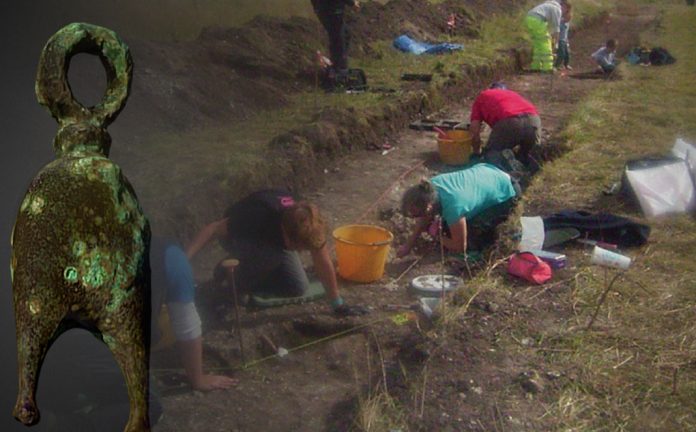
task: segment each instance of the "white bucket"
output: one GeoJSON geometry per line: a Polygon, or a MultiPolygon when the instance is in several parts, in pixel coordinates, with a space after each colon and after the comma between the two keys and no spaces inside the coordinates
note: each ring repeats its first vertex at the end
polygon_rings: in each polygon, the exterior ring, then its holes
{"type": "Polygon", "coordinates": [[[423,297],[420,300],[421,310],[428,318],[432,318],[437,315],[440,307],[440,303],[441,299],[439,298],[423,297]]]}

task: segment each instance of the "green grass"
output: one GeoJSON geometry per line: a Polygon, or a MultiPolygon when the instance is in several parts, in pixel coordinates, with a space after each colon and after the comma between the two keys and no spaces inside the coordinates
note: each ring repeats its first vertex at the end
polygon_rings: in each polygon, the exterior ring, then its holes
{"type": "Polygon", "coordinates": [[[374,391],[359,400],[358,405],[357,414],[354,422],[357,430],[363,432],[390,432],[394,430],[406,430],[406,416],[403,409],[391,395],[381,387],[378,391],[374,391]]]}
{"type": "MultiPolygon", "coordinates": [[[[577,377],[560,390],[555,402],[545,407],[558,430],[582,431],[651,430],[696,430],[696,370],[692,361],[696,356],[696,326],[693,315],[696,305],[696,260],[696,233],[692,217],[684,215],[646,221],[652,228],[650,245],[628,253],[636,259],[625,277],[619,278],[598,316],[596,331],[583,331],[605,286],[604,270],[580,265],[585,273],[565,299],[576,313],[562,325],[543,334],[544,346],[558,350],[544,359],[546,363],[560,369],[574,371],[577,377]]],[[[626,159],[652,154],[667,154],[677,136],[696,143],[696,92],[692,83],[696,80],[696,61],[694,57],[696,8],[687,8],[683,2],[674,2],[666,7],[660,34],[644,34],[645,46],[666,46],[679,61],[670,67],[620,66],[624,79],[602,85],[577,110],[565,132],[571,150],[562,158],[546,165],[526,194],[524,205],[530,208],[543,206],[564,207],[584,207],[598,203],[602,188],[617,180],[626,159]]],[[[639,213],[609,204],[596,210],[626,212],[629,216],[640,218],[639,213]]]]}

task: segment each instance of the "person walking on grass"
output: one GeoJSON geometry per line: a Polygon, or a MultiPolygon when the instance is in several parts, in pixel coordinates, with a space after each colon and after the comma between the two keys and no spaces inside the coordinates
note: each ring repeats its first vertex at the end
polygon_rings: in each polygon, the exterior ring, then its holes
{"type": "Polygon", "coordinates": [[[194,237],[187,249],[189,259],[213,239],[218,239],[231,257],[239,260],[239,266],[235,272],[240,289],[249,294],[268,294],[278,297],[301,297],[309,287],[309,281],[298,252],[310,251],[315,271],[327,292],[329,301],[335,313],[342,316],[359,315],[368,312],[364,307],[347,305],[339,293],[336,274],[329,252],[326,235],[326,222],[315,204],[300,200],[287,190],[275,189],[255,192],[230,206],[222,218],[207,225],[194,237]]]}
{"type": "Polygon", "coordinates": [[[549,0],[531,9],[527,14],[525,20],[525,24],[531,38],[533,46],[532,51],[532,62],[529,70],[541,72],[553,72],[554,57],[553,53],[558,41],[562,16],[564,10],[570,8],[570,0],[549,0]]]}
{"type": "Polygon", "coordinates": [[[563,12],[558,39],[558,44],[554,66],[557,70],[563,68],[567,70],[573,70],[569,63],[570,63],[570,47],[568,35],[569,35],[569,27],[572,16],[572,9],[570,5],[567,5],[563,12]]]}
{"type": "Polygon", "coordinates": [[[320,22],[328,34],[329,44],[329,56],[332,64],[329,66],[327,79],[332,87],[346,84],[348,76],[348,66],[347,43],[348,36],[344,18],[346,5],[357,10],[361,9],[359,0],[311,0],[313,8],[320,22]]]}
{"type": "Polygon", "coordinates": [[[436,176],[428,180],[424,180],[407,190],[402,197],[401,210],[406,217],[416,218],[417,222],[405,243],[397,249],[397,256],[402,257],[409,254],[422,232],[427,232],[436,239],[441,229],[443,246],[450,252],[459,253],[478,249],[491,242],[495,226],[504,220],[512,208],[519,189],[515,187],[510,175],[493,165],[485,163],[480,163],[468,168],[436,176]]]}

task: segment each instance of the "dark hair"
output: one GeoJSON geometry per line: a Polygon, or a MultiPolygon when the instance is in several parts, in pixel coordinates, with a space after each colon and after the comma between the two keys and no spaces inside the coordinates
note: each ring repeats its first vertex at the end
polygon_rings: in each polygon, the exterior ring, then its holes
{"type": "Polygon", "coordinates": [[[493,82],[489,87],[489,89],[507,89],[507,85],[504,82],[500,81],[495,81],[497,82],[493,82]]]}
{"type": "Polygon", "coordinates": [[[406,190],[401,201],[401,211],[404,216],[412,216],[412,209],[417,209],[424,213],[426,210],[429,204],[435,204],[437,201],[437,194],[435,189],[428,179],[424,179],[419,183],[406,190]]]}
{"type": "Polygon", "coordinates": [[[615,39],[608,39],[606,42],[605,46],[608,48],[616,48],[617,46],[618,41],[615,39]]]}

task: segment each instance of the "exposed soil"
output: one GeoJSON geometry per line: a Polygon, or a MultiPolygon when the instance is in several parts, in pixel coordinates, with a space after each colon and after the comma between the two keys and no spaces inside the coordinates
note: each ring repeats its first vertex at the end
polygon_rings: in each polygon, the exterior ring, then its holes
{"type": "MultiPolygon", "coordinates": [[[[410,118],[439,105],[431,97],[434,88],[405,82],[396,93],[385,96],[387,102],[373,112],[356,112],[346,107],[332,107],[321,110],[309,121],[292,127],[290,131],[253,140],[253,144],[243,138],[250,122],[257,121],[255,129],[263,129],[263,120],[258,125],[258,117],[288,106],[296,94],[315,88],[315,50],[326,52],[326,33],[316,20],[298,17],[283,19],[260,16],[241,28],[206,28],[195,41],[157,42],[128,39],[135,64],[133,86],[128,105],[111,129],[115,143],[112,154],[138,192],[141,203],[161,233],[188,240],[198,226],[222,212],[227,203],[254,189],[273,184],[285,184],[302,189],[322,178],[323,166],[338,157],[405,126],[410,118]],[[221,154],[228,159],[244,153],[251,146],[263,148],[264,160],[240,164],[232,170],[210,161],[212,154],[221,154]],[[218,135],[198,137],[197,132],[218,129],[218,135]],[[156,185],[164,180],[170,193],[162,194],[156,185]]],[[[489,2],[476,0],[450,1],[432,5],[426,0],[395,0],[385,4],[366,1],[360,13],[348,12],[347,17],[351,38],[349,51],[352,57],[379,57],[370,44],[378,40],[390,40],[403,32],[427,40],[442,37],[447,15],[454,10],[459,18],[455,37],[464,39],[477,36],[478,24],[492,13],[519,7],[520,0],[489,2]]],[[[450,80],[454,90],[462,88],[474,77],[492,72],[463,66],[450,80]]],[[[102,72],[96,68],[91,77],[77,74],[71,82],[93,82],[102,72]]],[[[511,58],[507,67],[513,67],[517,58],[511,58]]]]}
{"type": "MultiPolygon", "coordinates": [[[[325,33],[317,21],[299,17],[288,19],[259,16],[243,27],[205,29],[196,40],[169,43],[127,40],[136,62],[133,97],[120,121],[128,128],[143,133],[159,127],[185,129],[199,127],[201,123],[239,121],[264,110],[279,108],[286,104],[289,95],[295,91],[304,90],[314,85],[315,51],[325,51],[325,33]]],[[[459,16],[457,36],[477,36],[476,23],[490,13],[507,9],[522,2],[518,0],[490,2],[474,0],[444,2],[434,6],[423,0],[393,0],[385,5],[375,2],[366,2],[360,13],[348,12],[346,21],[350,27],[350,56],[375,55],[369,44],[377,40],[391,39],[404,32],[431,40],[446,31],[446,16],[453,11],[459,16]]]]}
{"type": "MultiPolygon", "coordinates": [[[[541,351],[529,356],[500,349],[497,336],[511,320],[525,320],[531,330],[552,326],[569,308],[557,294],[567,288],[565,281],[543,288],[519,285],[519,293],[539,290],[538,296],[495,296],[489,292],[476,297],[467,314],[442,334],[427,333],[430,321],[422,315],[401,325],[390,320],[396,310],[407,310],[418,301],[407,286],[415,275],[443,272],[439,248],[424,240],[413,256],[398,260],[391,254],[383,280],[370,284],[341,283],[342,293],[349,303],[368,305],[373,313],[357,319],[334,319],[324,302],[265,310],[242,311],[242,330],[247,362],[274,353],[265,339],[289,349],[355,326],[367,325],[350,334],[290,352],[286,358],[265,360],[246,370],[232,372],[241,382],[233,390],[203,394],[189,392],[178,373],[161,369],[177,367],[176,355],[168,349],[156,356],[153,366],[164,388],[165,415],[156,430],[219,431],[343,431],[352,428],[360,397],[380,380],[387,383],[390,394],[404,404],[408,430],[438,431],[489,430],[546,430],[548,422],[538,401],[553,402],[555,389],[574,377],[572,371],[555,371],[541,351]],[[410,380],[426,368],[428,372],[426,385],[410,380]],[[400,280],[396,280],[421,254],[424,258],[400,280]]],[[[348,223],[365,222],[386,226],[395,233],[397,245],[404,239],[407,223],[396,212],[403,189],[419,178],[447,169],[437,161],[433,134],[402,129],[385,139],[395,148],[384,155],[382,150],[359,150],[325,165],[321,189],[306,189],[304,195],[318,203],[334,227],[348,223]]],[[[284,92],[254,77],[251,44],[258,40],[261,26],[275,29],[268,34],[292,27],[293,38],[311,40],[310,33],[319,34],[315,24],[303,20],[279,21],[259,19],[248,33],[235,30],[209,30],[200,37],[205,43],[195,54],[212,67],[235,67],[235,91],[249,91],[259,105],[231,108],[227,115],[265,107],[282,100],[284,92]],[[236,88],[245,80],[267,90],[236,88]],[[217,56],[212,47],[226,50],[227,57],[217,56]]],[[[546,147],[561,148],[559,134],[579,100],[603,81],[574,79],[559,75],[526,74],[507,77],[507,84],[535,103],[541,112],[546,147]]],[[[232,369],[242,364],[234,329],[234,310],[225,294],[213,289],[207,280],[213,260],[196,261],[196,273],[202,277],[199,306],[204,324],[206,366],[232,369]]],[[[571,35],[573,71],[586,72],[593,68],[587,56],[610,36],[621,39],[620,54],[638,43],[638,33],[654,22],[654,9],[623,6],[615,14],[571,35]]],[[[473,92],[434,116],[466,120],[473,92]]],[[[381,20],[397,16],[398,4],[420,3],[398,1],[375,16],[366,7],[365,16],[388,28],[381,20]]],[[[282,61],[276,70],[264,62],[268,78],[293,82],[282,61]]],[[[470,1],[465,3],[477,13],[490,12],[485,8],[505,2],[470,1]]],[[[556,274],[558,282],[570,278],[570,269],[556,274]]],[[[439,21],[442,15],[439,11],[421,19],[439,21]]],[[[194,89],[196,84],[182,79],[181,88],[194,89]]],[[[183,96],[172,89],[172,107],[183,96]]],[[[445,272],[459,274],[460,269],[445,265],[445,272]]],[[[166,71],[140,72],[154,77],[166,71]]],[[[364,34],[358,31],[354,39],[362,42],[364,34]]],[[[190,103],[204,112],[198,99],[190,103]]],[[[550,209],[530,209],[536,215],[550,209]]],[[[171,115],[200,115],[192,112],[171,115]]]]}

